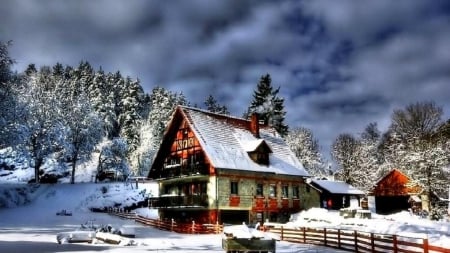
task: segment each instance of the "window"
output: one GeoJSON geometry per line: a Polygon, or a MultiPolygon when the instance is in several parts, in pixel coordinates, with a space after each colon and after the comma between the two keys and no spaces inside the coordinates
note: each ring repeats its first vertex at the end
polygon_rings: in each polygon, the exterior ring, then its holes
{"type": "Polygon", "coordinates": [[[255,162],[259,164],[265,165],[269,165],[269,154],[265,152],[261,151],[256,151],[254,152],[250,152],[248,153],[251,159],[255,162]]]}
{"type": "Polygon", "coordinates": [[[299,186],[293,186],[293,198],[294,198],[298,199],[299,197],[299,186]]]}
{"type": "Polygon", "coordinates": [[[263,196],[263,184],[261,183],[257,183],[256,186],[256,195],[259,196],[263,196]]]}
{"type": "Polygon", "coordinates": [[[277,189],[275,184],[271,184],[269,190],[270,188],[269,193],[270,197],[276,197],[277,195],[277,189]]]}
{"type": "Polygon", "coordinates": [[[289,197],[288,190],[289,189],[288,185],[283,185],[282,188],[282,196],[283,198],[287,198],[289,197]]]}
{"type": "Polygon", "coordinates": [[[269,164],[269,157],[267,153],[258,152],[257,155],[257,163],[267,165],[269,164]]]}
{"type": "Polygon", "coordinates": [[[233,195],[238,195],[238,182],[234,181],[233,180],[230,184],[230,193],[233,195]]]}

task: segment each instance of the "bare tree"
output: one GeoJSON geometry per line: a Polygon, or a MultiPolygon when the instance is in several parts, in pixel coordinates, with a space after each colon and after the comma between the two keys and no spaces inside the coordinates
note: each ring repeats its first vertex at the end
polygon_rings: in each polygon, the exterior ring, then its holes
{"type": "Polygon", "coordinates": [[[357,169],[357,164],[358,148],[359,144],[357,139],[353,135],[349,134],[340,134],[337,138],[333,143],[331,153],[332,157],[336,162],[339,166],[336,176],[341,180],[347,183],[352,184],[357,183],[353,176],[353,171],[357,169]]]}
{"type": "Polygon", "coordinates": [[[419,102],[417,103],[408,105],[405,109],[395,110],[392,116],[392,122],[391,129],[392,133],[400,137],[400,141],[396,142],[398,147],[396,156],[399,157],[399,167],[408,172],[414,182],[422,187],[426,192],[431,202],[433,193],[444,192],[449,182],[448,176],[443,169],[449,162],[449,139],[447,133],[448,124],[442,121],[443,109],[437,106],[432,102],[419,102]]]}

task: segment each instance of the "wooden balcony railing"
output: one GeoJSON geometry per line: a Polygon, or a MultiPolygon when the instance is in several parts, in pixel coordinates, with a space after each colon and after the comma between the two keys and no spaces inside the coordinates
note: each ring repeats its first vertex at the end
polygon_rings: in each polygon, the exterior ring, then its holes
{"type": "Polygon", "coordinates": [[[153,197],[149,199],[150,203],[150,207],[155,208],[181,207],[208,207],[208,196],[206,195],[195,195],[179,196],[175,196],[169,195],[171,196],[167,196],[153,197]]]}
{"type": "Polygon", "coordinates": [[[180,164],[176,164],[178,165],[168,165],[161,170],[160,174],[160,178],[169,178],[186,176],[201,175],[208,175],[209,173],[208,166],[204,164],[198,164],[186,165],[184,166],[180,164]]]}

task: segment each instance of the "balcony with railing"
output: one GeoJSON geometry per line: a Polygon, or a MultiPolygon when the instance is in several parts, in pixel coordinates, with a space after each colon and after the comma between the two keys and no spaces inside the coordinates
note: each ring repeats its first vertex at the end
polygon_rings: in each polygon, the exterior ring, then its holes
{"type": "Polygon", "coordinates": [[[178,164],[174,164],[172,165],[165,165],[161,172],[160,173],[160,177],[163,178],[168,178],[181,177],[199,175],[207,175],[209,174],[209,170],[207,165],[205,164],[196,164],[184,165],[178,164]]]}
{"type": "Polygon", "coordinates": [[[205,193],[200,195],[163,195],[159,197],[153,197],[149,199],[150,203],[149,202],[150,207],[155,208],[208,208],[208,197],[205,193]]]}

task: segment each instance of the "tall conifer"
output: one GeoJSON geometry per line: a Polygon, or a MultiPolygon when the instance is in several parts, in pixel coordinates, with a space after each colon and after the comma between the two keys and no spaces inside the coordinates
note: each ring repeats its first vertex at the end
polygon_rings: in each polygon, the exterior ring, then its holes
{"type": "Polygon", "coordinates": [[[264,123],[273,127],[274,127],[281,136],[286,136],[288,132],[288,126],[284,124],[285,115],[286,113],[284,110],[284,99],[279,97],[278,95],[280,87],[273,89],[272,85],[272,81],[270,75],[266,74],[261,77],[254,92],[252,101],[245,116],[249,118],[252,113],[258,113],[260,120],[264,121],[264,123]]]}

